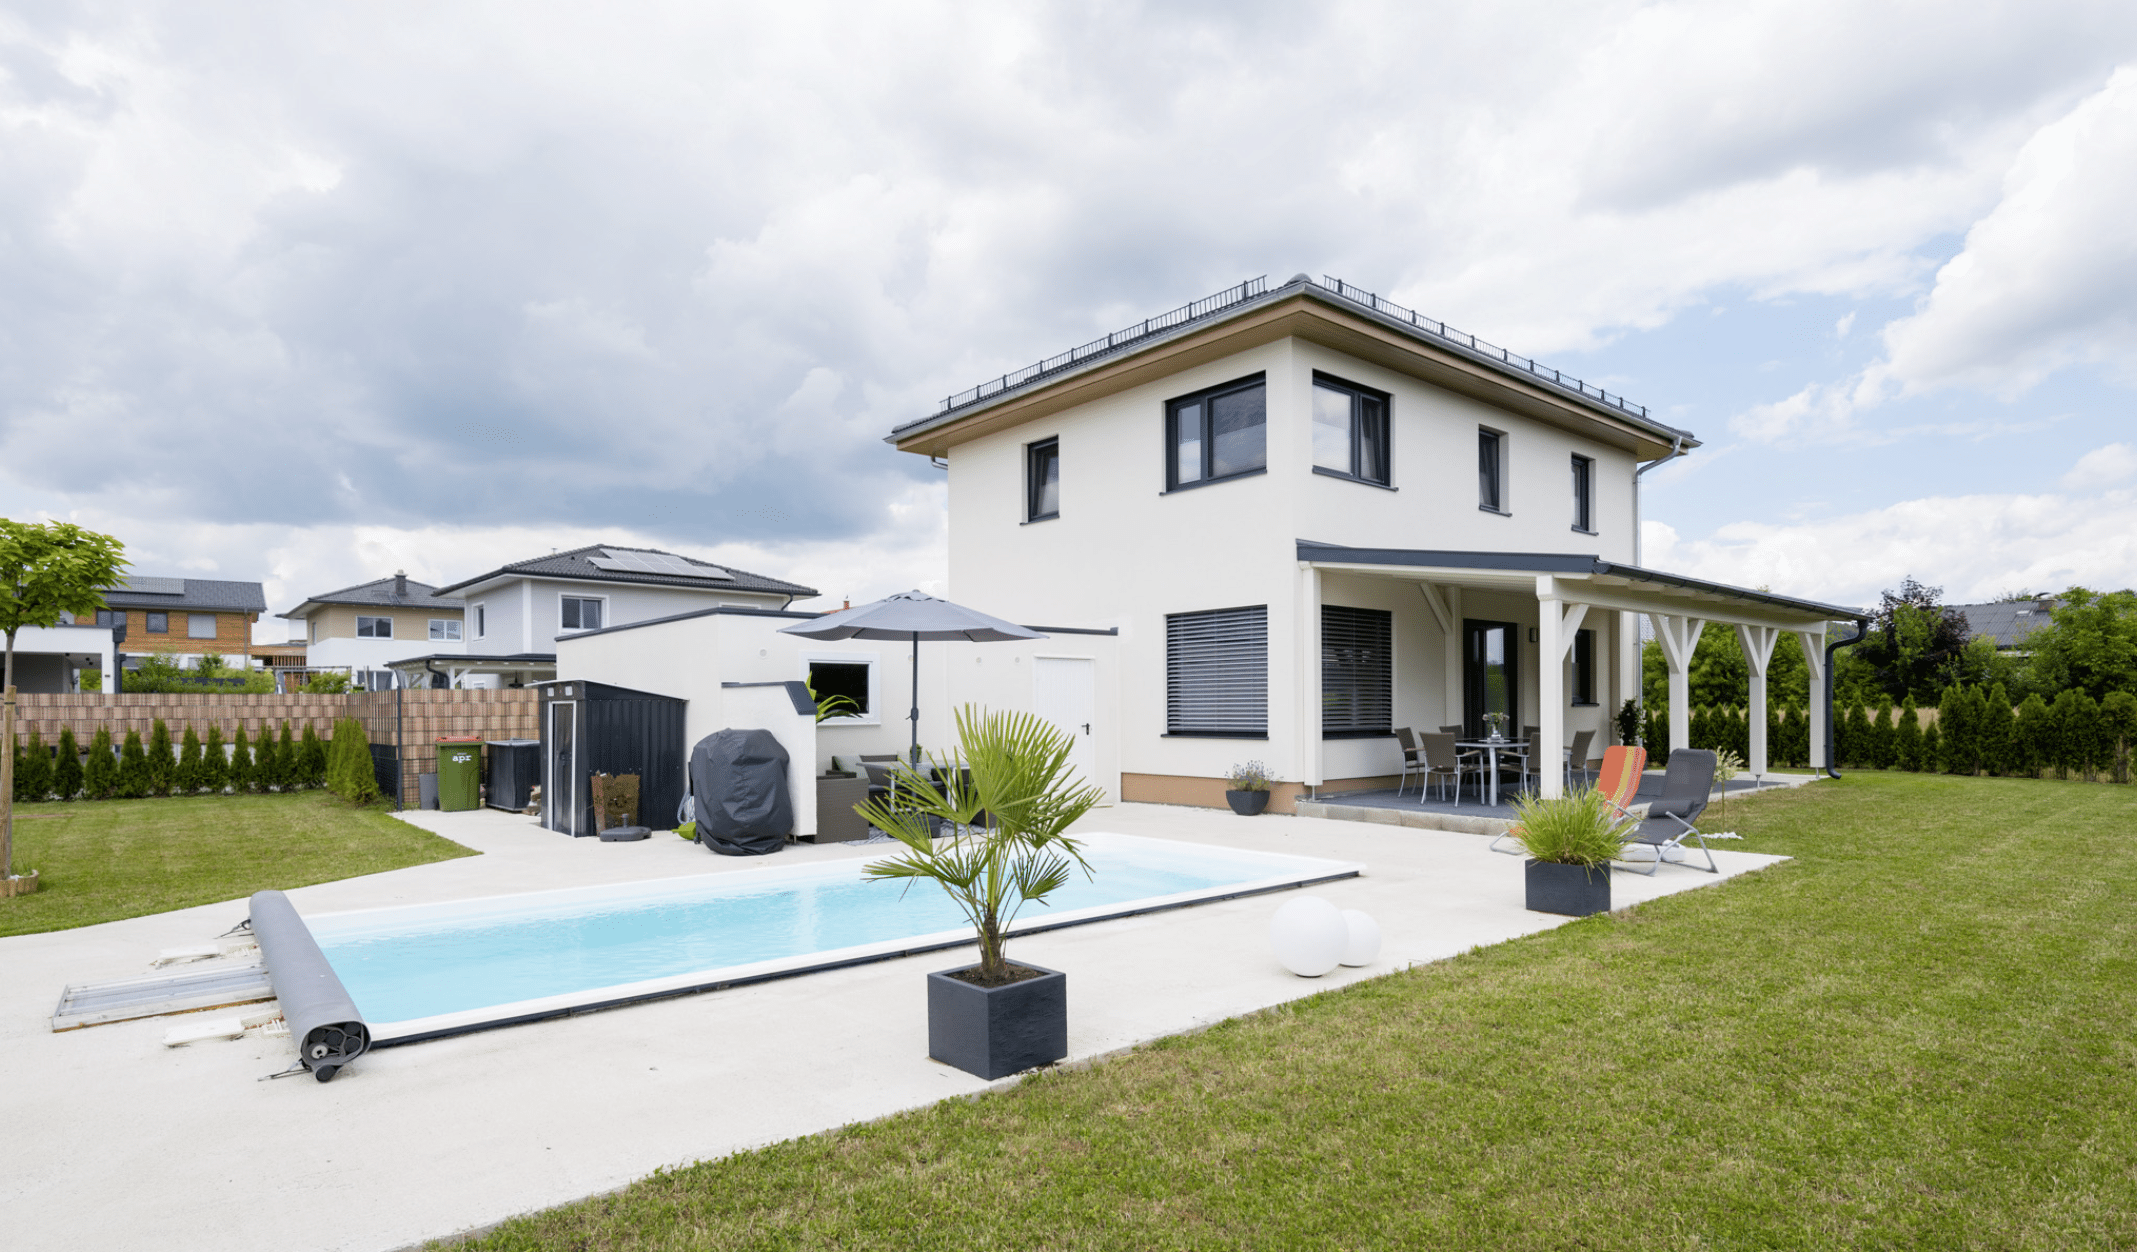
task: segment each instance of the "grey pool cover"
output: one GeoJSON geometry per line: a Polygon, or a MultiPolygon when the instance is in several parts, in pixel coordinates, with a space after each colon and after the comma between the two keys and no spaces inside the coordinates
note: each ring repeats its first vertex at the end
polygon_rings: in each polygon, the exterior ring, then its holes
{"type": "Polygon", "coordinates": [[[787,779],[789,756],[770,731],[729,729],[707,736],[694,747],[689,765],[699,843],[722,855],[766,855],[780,850],[794,823],[787,779]]]}
{"type": "Polygon", "coordinates": [[[297,1044],[300,1062],[322,1083],[369,1048],[369,1029],[307,927],[281,891],[257,892],[251,899],[251,924],[285,1019],[297,1044]]]}

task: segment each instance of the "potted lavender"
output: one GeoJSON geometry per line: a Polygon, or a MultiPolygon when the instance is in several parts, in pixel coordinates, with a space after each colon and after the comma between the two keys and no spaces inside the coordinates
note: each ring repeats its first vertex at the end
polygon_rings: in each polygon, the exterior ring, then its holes
{"type": "Polygon", "coordinates": [[[1244,816],[1258,815],[1266,809],[1270,798],[1270,779],[1265,765],[1258,761],[1250,761],[1232,768],[1227,778],[1228,784],[1226,795],[1229,805],[1236,814],[1244,816]]]}

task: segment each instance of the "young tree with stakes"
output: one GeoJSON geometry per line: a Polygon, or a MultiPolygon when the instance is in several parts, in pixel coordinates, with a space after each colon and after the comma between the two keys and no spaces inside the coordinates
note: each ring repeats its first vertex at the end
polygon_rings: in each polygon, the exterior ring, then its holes
{"type": "Polygon", "coordinates": [[[63,522],[27,523],[0,518],[0,630],[5,630],[5,665],[0,667],[0,691],[4,691],[4,711],[0,711],[0,739],[9,749],[0,755],[0,891],[13,895],[20,885],[12,869],[13,779],[16,711],[15,648],[18,632],[23,626],[53,627],[66,616],[92,614],[104,605],[101,590],[116,583],[127,563],[119,540],[63,522]]]}

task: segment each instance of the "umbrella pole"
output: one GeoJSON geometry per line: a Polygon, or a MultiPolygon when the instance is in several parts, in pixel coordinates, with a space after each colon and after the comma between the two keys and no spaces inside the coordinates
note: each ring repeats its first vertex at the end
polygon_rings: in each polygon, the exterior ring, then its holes
{"type": "Polygon", "coordinates": [[[919,634],[915,631],[912,636],[912,706],[909,713],[909,718],[911,725],[911,739],[910,758],[912,766],[917,770],[921,757],[918,741],[919,713],[917,703],[919,672],[918,657],[919,634]]]}

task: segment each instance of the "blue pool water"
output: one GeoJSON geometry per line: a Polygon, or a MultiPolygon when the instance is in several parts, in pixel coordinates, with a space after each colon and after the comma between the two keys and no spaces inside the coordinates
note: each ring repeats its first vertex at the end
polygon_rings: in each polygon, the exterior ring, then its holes
{"type": "MultiPolygon", "coordinates": [[[[446,905],[414,906],[308,918],[308,925],[367,1022],[392,1023],[440,1016],[959,930],[968,924],[951,900],[931,883],[863,882],[860,859],[514,896],[446,905]]],[[[1046,906],[1027,906],[1018,920],[1040,922],[1082,910],[1116,912],[1139,901],[1285,880],[1306,881],[1354,868],[1331,861],[1098,834],[1084,846],[1092,877],[1075,876],[1046,906]]]]}

